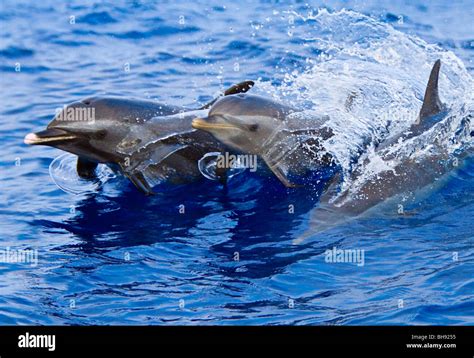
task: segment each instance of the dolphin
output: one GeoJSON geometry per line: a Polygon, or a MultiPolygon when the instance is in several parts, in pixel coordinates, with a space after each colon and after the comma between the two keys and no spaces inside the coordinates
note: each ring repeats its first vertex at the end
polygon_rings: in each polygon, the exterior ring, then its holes
{"type": "Polygon", "coordinates": [[[469,145],[473,134],[469,129],[472,113],[466,112],[455,133],[463,139],[464,149],[455,154],[436,136],[440,133],[451,134],[452,129],[450,125],[456,115],[448,115],[447,107],[441,102],[438,91],[438,83],[441,61],[437,60],[432,68],[426,89],[421,110],[416,120],[407,131],[378,145],[371,154],[361,158],[359,165],[351,174],[349,187],[342,190],[340,185],[341,179],[340,175],[335,176],[328,185],[326,191],[322,196],[318,207],[310,213],[309,228],[302,236],[294,241],[299,242],[316,233],[324,231],[346,221],[361,215],[380,204],[401,195],[410,194],[415,195],[429,188],[431,184],[439,182],[451,171],[461,165],[462,160],[473,153],[469,145]]]}
{"type": "Polygon", "coordinates": [[[332,129],[323,125],[328,117],[313,118],[309,121],[297,116],[300,110],[261,96],[245,94],[238,94],[224,97],[216,101],[205,118],[197,118],[192,121],[193,128],[208,132],[233,151],[259,156],[282,183],[287,187],[295,187],[300,186],[292,178],[304,176],[309,170],[315,171],[336,165],[331,155],[324,150],[323,142],[333,136],[332,129]]]}
{"type": "MultiPolygon", "coordinates": [[[[198,114],[204,114],[217,99],[195,110],[166,105],[147,100],[140,100],[111,97],[91,97],[68,105],[59,111],[44,131],[26,134],[24,143],[31,145],[47,145],[78,155],[77,168],[78,175],[83,178],[93,178],[98,163],[105,163],[113,169],[122,173],[142,192],[148,195],[153,194],[152,187],[163,180],[173,183],[184,183],[197,179],[200,175],[197,162],[205,153],[222,151],[222,145],[207,133],[194,130],[191,126],[191,121],[198,114]]],[[[224,96],[248,91],[253,85],[253,81],[246,81],[231,87],[224,92],[224,96]]],[[[221,171],[218,175],[225,178],[225,173],[221,171]]]]}

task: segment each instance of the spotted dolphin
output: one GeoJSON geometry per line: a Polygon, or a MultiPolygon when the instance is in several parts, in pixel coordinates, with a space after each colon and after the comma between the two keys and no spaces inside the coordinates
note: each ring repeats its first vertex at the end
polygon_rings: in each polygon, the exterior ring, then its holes
{"type": "MultiPolygon", "coordinates": [[[[472,154],[472,149],[466,144],[463,150],[454,155],[446,146],[430,129],[436,129],[438,134],[444,132],[449,134],[452,129],[449,124],[455,115],[449,116],[447,108],[441,101],[438,91],[439,74],[441,63],[438,59],[432,68],[426,89],[422,106],[416,121],[408,130],[393,138],[385,141],[375,148],[373,155],[369,157],[361,158],[359,165],[350,176],[350,187],[340,190],[340,175],[334,178],[321,198],[319,206],[313,210],[310,216],[309,229],[295,241],[300,242],[304,239],[314,234],[331,228],[349,219],[359,216],[380,204],[399,195],[415,194],[428,188],[433,184],[438,182],[451,171],[462,164],[463,159],[472,154]]],[[[464,138],[465,144],[470,143],[472,133],[469,128],[472,120],[472,113],[468,113],[463,118],[456,132],[460,137],[464,138]]]]}
{"type": "Polygon", "coordinates": [[[303,175],[310,169],[326,168],[335,164],[333,158],[323,149],[323,142],[333,136],[332,129],[323,125],[328,117],[314,118],[309,121],[295,116],[300,110],[261,96],[245,94],[237,94],[219,99],[211,108],[206,118],[195,118],[192,123],[192,127],[212,134],[218,140],[232,150],[246,154],[258,155],[281,182],[288,187],[295,187],[300,186],[291,179],[303,175]]]}
{"type": "MultiPolygon", "coordinates": [[[[194,130],[191,126],[191,121],[198,114],[205,114],[215,100],[196,110],[191,110],[147,100],[140,100],[109,97],[91,97],[68,105],[59,112],[43,131],[26,135],[24,141],[28,145],[47,145],[78,155],[77,168],[78,175],[84,178],[94,177],[98,163],[104,163],[121,172],[141,191],[147,195],[153,194],[152,186],[164,180],[174,183],[189,182],[199,177],[198,161],[205,153],[222,151],[222,145],[211,136],[203,132],[194,130]]],[[[229,95],[248,91],[253,85],[253,81],[246,81],[230,87],[223,95],[229,95]]]]}

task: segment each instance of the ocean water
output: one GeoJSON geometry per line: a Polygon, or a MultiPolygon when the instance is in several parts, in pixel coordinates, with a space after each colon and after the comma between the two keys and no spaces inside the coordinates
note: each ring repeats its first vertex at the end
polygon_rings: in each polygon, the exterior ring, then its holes
{"type": "Polygon", "coordinates": [[[90,1],[0,1],[0,137],[0,257],[7,250],[36,250],[38,262],[0,262],[0,325],[27,324],[94,324],[263,325],[474,324],[474,237],[472,228],[474,204],[474,161],[472,157],[405,206],[403,216],[389,206],[294,243],[308,228],[308,219],[318,202],[319,186],[286,190],[274,177],[246,171],[232,178],[226,188],[206,179],[184,186],[161,185],[158,196],[144,197],[131,184],[101,168],[101,183],[82,181],[74,176],[72,157],[49,147],[27,147],[22,140],[27,133],[44,129],[58,107],[91,95],[111,95],[148,99],[196,109],[228,86],[248,78],[258,82],[252,91],[303,107],[306,115],[329,114],[337,135],[329,150],[338,156],[343,171],[350,172],[366,146],[407,129],[419,109],[431,65],[441,57],[440,95],[452,114],[447,133],[432,133],[425,140],[439,139],[450,153],[470,148],[470,137],[448,135],[457,131],[473,114],[474,8],[471,1],[395,1],[339,1],[324,3],[194,1],[172,2],[117,1],[112,4],[90,1]],[[328,250],[360,250],[359,262],[327,262],[328,250]],[[360,97],[349,114],[341,110],[341,104],[354,90],[360,97]]]}

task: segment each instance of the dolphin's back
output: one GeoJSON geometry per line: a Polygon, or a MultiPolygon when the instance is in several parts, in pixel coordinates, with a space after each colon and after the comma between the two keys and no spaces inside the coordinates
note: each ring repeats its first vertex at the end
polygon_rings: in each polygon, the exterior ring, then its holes
{"type": "Polygon", "coordinates": [[[155,101],[112,97],[91,97],[81,102],[95,108],[96,115],[102,114],[102,117],[107,117],[119,119],[125,121],[136,122],[137,119],[142,120],[147,120],[156,116],[164,116],[177,113],[181,110],[179,107],[167,105],[155,101]],[[109,113],[104,113],[106,111],[109,113]]]}

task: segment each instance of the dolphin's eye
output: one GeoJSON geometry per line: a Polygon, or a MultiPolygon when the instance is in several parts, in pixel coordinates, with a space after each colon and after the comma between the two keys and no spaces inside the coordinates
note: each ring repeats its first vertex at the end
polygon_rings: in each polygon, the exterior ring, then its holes
{"type": "Polygon", "coordinates": [[[253,132],[257,131],[259,127],[258,124],[253,124],[248,126],[249,131],[253,132]]]}
{"type": "Polygon", "coordinates": [[[94,139],[101,140],[105,138],[107,134],[107,131],[105,130],[100,130],[95,133],[94,134],[94,139]]]}
{"type": "Polygon", "coordinates": [[[86,105],[90,105],[91,101],[90,103],[90,100],[83,100],[82,103],[86,105]]]}

